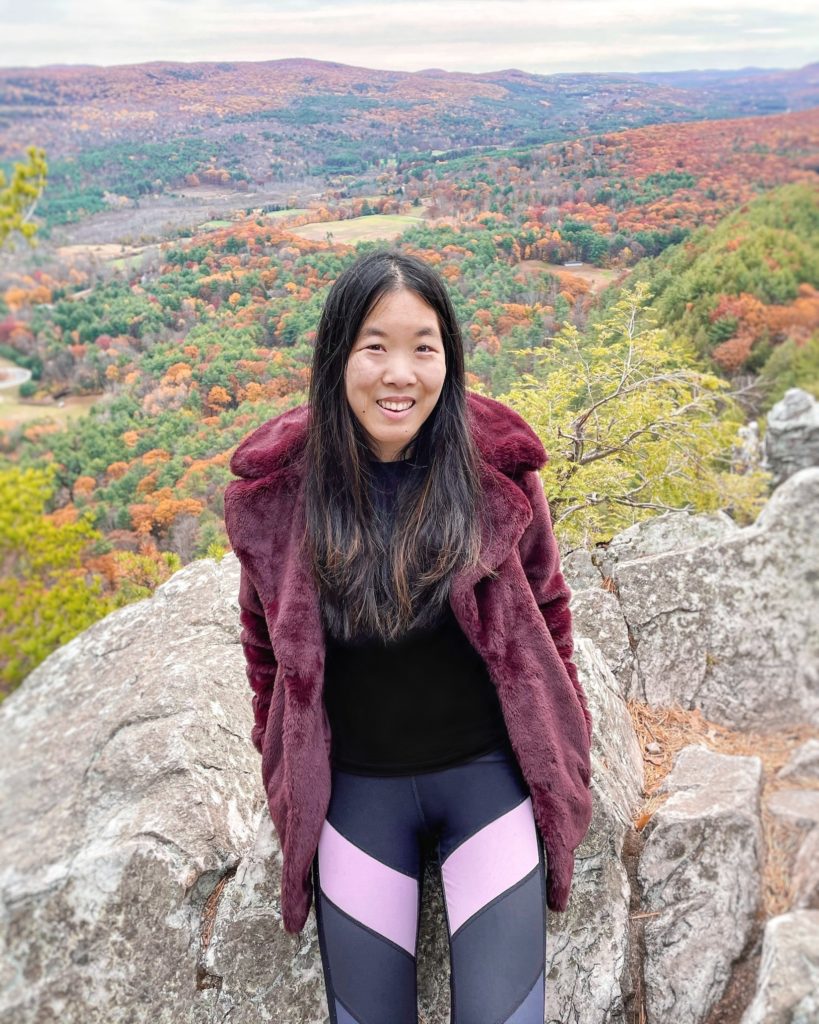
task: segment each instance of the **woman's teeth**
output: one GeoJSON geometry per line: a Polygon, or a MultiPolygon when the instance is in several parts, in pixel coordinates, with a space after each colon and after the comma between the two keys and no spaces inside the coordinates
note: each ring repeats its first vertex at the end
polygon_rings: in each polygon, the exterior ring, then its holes
{"type": "Polygon", "coordinates": [[[403,411],[410,408],[415,404],[414,402],[394,403],[390,402],[378,401],[377,404],[383,408],[392,411],[403,411]]]}

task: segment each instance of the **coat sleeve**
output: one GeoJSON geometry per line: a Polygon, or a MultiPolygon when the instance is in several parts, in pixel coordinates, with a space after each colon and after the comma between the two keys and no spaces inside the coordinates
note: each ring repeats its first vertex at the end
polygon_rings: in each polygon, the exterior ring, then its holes
{"type": "Polygon", "coordinates": [[[526,470],[518,481],[530,501],[533,511],[533,518],[519,542],[521,562],[535,598],[574,688],[585,719],[590,743],[593,726],[586,695],[578,678],[577,668],[572,659],[574,649],[571,614],[569,604],[572,593],[562,574],[558,545],[553,531],[551,515],[540,474],[537,470],[526,470]]]}
{"type": "Polygon", "coordinates": [[[243,565],[240,574],[239,597],[241,631],[240,640],[245,658],[247,678],[253,691],[252,705],[254,717],[250,738],[255,748],[261,753],[277,668],[277,661],[274,654],[263,609],[258,593],[243,565]]]}

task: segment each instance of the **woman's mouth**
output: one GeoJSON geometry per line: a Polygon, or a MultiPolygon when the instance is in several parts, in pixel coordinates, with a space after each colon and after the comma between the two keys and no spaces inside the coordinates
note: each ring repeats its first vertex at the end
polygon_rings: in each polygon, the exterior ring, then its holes
{"type": "Polygon", "coordinates": [[[386,402],[383,405],[380,399],[376,403],[387,418],[393,420],[400,420],[407,417],[414,407],[415,402],[386,402]]]}

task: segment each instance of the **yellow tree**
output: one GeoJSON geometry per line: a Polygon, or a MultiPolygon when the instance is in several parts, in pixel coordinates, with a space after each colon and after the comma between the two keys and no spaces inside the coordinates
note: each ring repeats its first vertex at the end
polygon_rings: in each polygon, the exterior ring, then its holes
{"type": "Polygon", "coordinates": [[[103,538],[86,517],[70,522],[61,522],[46,513],[46,504],[52,497],[55,466],[42,469],[21,469],[15,466],[0,470],[0,566],[0,698],[5,695],[50,653],[113,609],[114,605],[102,591],[101,579],[83,569],[82,556],[89,544],[103,538]]]}
{"type": "Polygon", "coordinates": [[[12,251],[14,247],[11,237],[15,232],[20,234],[32,245],[37,245],[34,236],[37,226],[30,222],[46,183],[47,167],[44,150],[33,145],[27,147],[27,161],[15,164],[10,182],[6,183],[5,173],[0,169],[0,249],[7,243],[12,251]]]}
{"type": "Polygon", "coordinates": [[[652,315],[646,281],[624,291],[602,322],[592,327],[589,338],[585,338],[567,321],[548,347],[533,349],[534,367],[502,398],[519,411],[537,431],[551,457],[541,473],[557,534],[565,546],[588,545],[610,539],[613,534],[639,521],[670,510],[707,511],[723,509],[744,525],[753,520],[767,497],[770,474],[756,467],[742,473],[738,429],[746,420],[726,381],[696,368],[697,356],[688,343],[671,341],[652,315]]]}

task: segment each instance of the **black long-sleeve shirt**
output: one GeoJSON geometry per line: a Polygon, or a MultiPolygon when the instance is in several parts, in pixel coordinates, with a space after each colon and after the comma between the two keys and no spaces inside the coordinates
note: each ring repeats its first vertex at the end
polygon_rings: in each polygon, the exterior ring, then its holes
{"type": "MultiPolygon", "coordinates": [[[[484,661],[465,636],[448,603],[438,621],[426,628],[416,628],[394,643],[358,638],[348,644],[326,634],[324,698],[332,733],[331,762],[340,769],[360,774],[387,775],[412,774],[451,766],[510,743],[497,694],[484,661]]],[[[408,461],[372,463],[377,485],[376,498],[394,512],[395,489],[402,475],[412,471],[413,463],[408,461]]]]}

